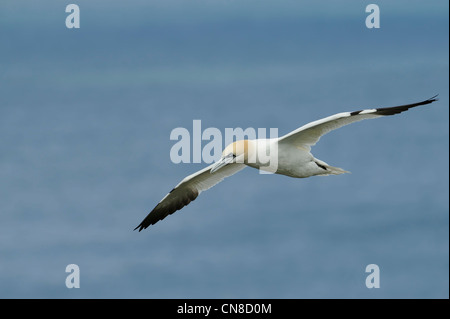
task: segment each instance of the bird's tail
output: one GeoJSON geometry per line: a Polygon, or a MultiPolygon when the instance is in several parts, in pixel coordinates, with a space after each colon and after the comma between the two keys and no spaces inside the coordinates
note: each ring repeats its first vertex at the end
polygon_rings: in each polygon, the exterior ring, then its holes
{"type": "Polygon", "coordinates": [[[323,169],[323,173],[317,175],[324,175],[322,176],[331,175],[338,175],[346,173],[351,173],[341,168],[331,166],[323,161],[316,159],[315,158],[316,165],[323,169]]]}
{"type": "Polygon", "coordinates": [[[350,172],[343,169],[342,168],[334,167],[328,165],[327,168],[327,170],[331,173],[329,174],[337,175],[346,173],[350,173],[350,172]]]}

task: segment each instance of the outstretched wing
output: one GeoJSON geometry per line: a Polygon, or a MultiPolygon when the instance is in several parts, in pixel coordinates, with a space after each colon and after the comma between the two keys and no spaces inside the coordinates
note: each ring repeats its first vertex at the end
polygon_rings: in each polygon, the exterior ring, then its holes
{"type": "Polygon", "coordinates": [[[421,102],[398,106],[363,110],[351,112],[345,112],[336,114],[307,124],[287,134],[279,139],[279,143],[285,143],[305,148],[309,151],[311,147],[317,143],[321,137],[331,131],[352,123],[362,120],[375,118],[397,114],[406,111],[411,108],[432,103],[432,102],[437,101],[437,95],[421,102]]]}
{"type": "Polygon", "coordinates": [[[167,216],[184,207],[197,198],[200,193],[212,187],[226,178],[245,168],[245,164],[233,163],[225,166],[219,170],[213,173],[210,173],[213,164],[185,178],[169,193],[160,201],[157,205],[135,229],[139,229],[139,231],[146,228],[150,225],[152,225],[163,219],[167,216]]]}

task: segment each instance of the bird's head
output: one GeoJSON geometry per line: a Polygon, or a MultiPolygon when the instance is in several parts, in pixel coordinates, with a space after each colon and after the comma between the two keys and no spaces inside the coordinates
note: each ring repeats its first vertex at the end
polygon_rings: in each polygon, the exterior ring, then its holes
{"type": "Polygon", "coordinates": [[[249,155],[254,149],[253,141],[245,140],[239,140],[228,145],[224,150],[220,159],[212,167],[210,172],[213,173],[228,164],[233,163],[245,163],[248,159],[249,155]]]}

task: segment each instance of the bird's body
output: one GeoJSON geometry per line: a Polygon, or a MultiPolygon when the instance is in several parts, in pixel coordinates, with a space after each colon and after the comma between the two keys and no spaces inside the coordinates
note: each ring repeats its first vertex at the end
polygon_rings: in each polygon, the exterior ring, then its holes
{"type": "MultiPolygon", "coordinates": [[[[283,138],[244,140],[238,141],[231,144],[229,150],[225,149],[224,153],[232,151],[232,148],[236,149],[238,153],[241,148],[246,156],[242,162],[247,166],[261,170],[265,172],[278,174],[296,178],[304,178],[317,175],[341,174],[347,172],[339,168],[330,166],[326,163],[314,157],[307,148],[292,145],[288,143],[283,143],[283,138]]],[[[239,163],[239,159],[235,160],[239,163]]]]}
{"type": "Polygon", "coordinates": [[[397,114],[414,107],[431,103],[438,100],[434,97],[421,102],[394,107],[369,109],[359,111],[339,113],[307,124],[281,137],[270,139],[242,140],[231,143],[225,148],[219,161],[185,178],[169,193],[157,205],[135,229],[142,230],[180,209],[196,199],[199,194],[215,185],[227,177],[233,175],[247,166],[269,172],[297,178],[304,178],[319,175],[338,175],[348,172],[343,169],[331,166],[313,156],[310,151],[312,146],[318,142],[320,137],[337,128],[362,120],[397,114]]]}
{"type": "Polygon", "coordinates": [[[330,166],[326,163],[314,157],[311,153],[296,147],[286,147],[282,145],[279,145],[279,150],[278,167],[275,173],[297,178],[304,178],[319,175],[324,176],[332,174],[341,174],[346,172],[344,170],[330,166]]]}

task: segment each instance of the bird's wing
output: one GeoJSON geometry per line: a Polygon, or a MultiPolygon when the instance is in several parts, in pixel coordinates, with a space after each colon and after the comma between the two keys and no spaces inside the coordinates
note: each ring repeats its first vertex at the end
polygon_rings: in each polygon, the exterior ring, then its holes
{"type": "Polygon", "coordinates": [[[311,146],[315,145],[319,140],[321,136],[326,134],[331,131],[352,123],[362,120],[376,118],[382,116],[387,116],[400,113],[414,107],[431,103],[437,101],[436,96],[421,102],[399,106],[363,110],[351,112],[345,112],[336,114],[307,124],[287,134],[279,139],[279,143],[287,145],[288,144],[304,148],[310,151],[311,146]]]}
{"type": "Polygon", "coordinates": [[[213,164],[185,178],[169,193],[160,201],[157,205],[135,229],[135,230],[139,228],[139,231],[146,228],[150,225],[152,225],[163,219],[167,216],[184,207],[197,198],[200,193],[212,187],[226,178],[245,168],[246,164],[233,163],[225,166],[219,170],[213,173],[210,173],[213,164]]]}

